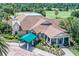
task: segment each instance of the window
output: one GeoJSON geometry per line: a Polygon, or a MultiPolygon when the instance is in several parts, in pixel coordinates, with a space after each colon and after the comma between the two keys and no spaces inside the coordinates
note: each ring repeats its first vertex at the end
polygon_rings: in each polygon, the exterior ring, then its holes
{"type": "Polygon", "coordinates": [[[52,38],[51,40],[51,44],[56,44],[56,38],[52,38]]]}
{"type": "Polygon", "coordinates": [[[58,44],[62,44],[63,42],[63,38],[58,38],[58,44]]]}

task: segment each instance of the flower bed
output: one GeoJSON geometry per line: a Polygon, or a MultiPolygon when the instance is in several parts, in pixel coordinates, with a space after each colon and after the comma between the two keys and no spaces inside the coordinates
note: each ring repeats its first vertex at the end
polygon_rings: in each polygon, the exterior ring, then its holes
{"type": "Polygon", "coordinates": [[[51,53],[58,56],[61,56],[65,54],[63,50],[60,48],[55,47],[51,46],[51,48],[46,45],[44,45],[41,41],[40,43],[35,46],[35,47],[43,50],[51,53]]]}

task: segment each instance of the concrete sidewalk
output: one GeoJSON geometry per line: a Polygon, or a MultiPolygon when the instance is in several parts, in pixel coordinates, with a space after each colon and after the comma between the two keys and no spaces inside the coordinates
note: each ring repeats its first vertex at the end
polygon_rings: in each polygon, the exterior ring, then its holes
{"type": "Polygon", "coordinates": [[[55,55],[50,53],[39,49],[38,48],[34,48],[32,52],[36,54],[38,54],[44,56],[57,56],[55,55]]]}

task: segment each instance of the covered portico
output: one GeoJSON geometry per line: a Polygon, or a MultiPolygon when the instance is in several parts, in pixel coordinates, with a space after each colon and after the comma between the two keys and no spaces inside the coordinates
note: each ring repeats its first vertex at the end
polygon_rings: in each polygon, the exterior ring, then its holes
{"type": "Polygon", "coordinates": [[[70,42],[71,38],[70,37],[67,33],[62,33],[58,35],[53,37],[53,36],[49,38],[51,39],[47,38],[46,41],[47,42],[51,45],[55,44],[61,46],[59,47],[70,46],[70,42]]]}
{"type": "Polygon", "coordinates": [[[23,35],[20,39],[20,40],[26,43],[27,50],[29,50],[30,44],[33,45],[34,45],[34,39],[35,41],[37,36],[36,35],[32,33],[27,33],[29,34],[23,35]]]}

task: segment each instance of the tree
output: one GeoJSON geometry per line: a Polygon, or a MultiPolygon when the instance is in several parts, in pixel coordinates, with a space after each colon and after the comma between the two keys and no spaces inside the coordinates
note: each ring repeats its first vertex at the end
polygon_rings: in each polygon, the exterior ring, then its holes
{"type": "Polygon", "coordinates": [[[34,11],[41,14],[44,16],[46,16],[46,12],[41,8],[37,9],[34,11]]]}
{"type": "Polygon", "coordinates": [[[71,17],[66,18],[68,19],[62,20],[62,21],[60,25],[62,28],[66,29],[68,33],[69,33],[73,40],[76,41],[76,38],[79,37],[79,20],[75,18],[71,17]]]}
{"type": "Polygon", "coordinates": [[[11,26],[5,23],[0,21],[0,33],[6,33],[4,34],[9,33],[11,33],[12,28],[11,27],[11,26]],[[7,28],[8,25],[8,30],[7,28]]]}
{"type": "Polygon", "coordinates": [[[71,14],[71,16],[79,18],[79,11],[73,11],[71,14]]]}
{"type": "Polygon", "coordinates": [[[10,14],[9,14],[5,12],[4,13],[4,18],[7,23],[5,26],[7,26],[6,31],[7,29],[7,33],[8,33],[9,27],[8,23],[10,19],[11,19],[10,14]]]}
{"type": "Polygon", "coordinates": [[[46,12],[44,10],[40,10],[40,12],[38,12],[44,16],[46,16],[46,12]]]}
{"type": "Polygon", "coordinates": [[[59,14],[58,10],[55,10],[55,13],[56,19],[58,14],[59,14]]]}
{"type": "Polygon", "coordinates": [[[8,47],[7,43],[6,43],[4,38],[1,36],[0,37],[0,56],[3,56],[8,54],[8,47]]]}

